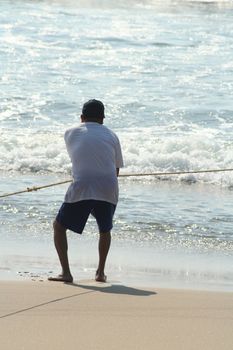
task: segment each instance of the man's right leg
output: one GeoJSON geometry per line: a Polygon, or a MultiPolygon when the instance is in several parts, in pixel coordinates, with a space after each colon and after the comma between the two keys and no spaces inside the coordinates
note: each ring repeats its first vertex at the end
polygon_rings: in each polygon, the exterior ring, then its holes
{"type": "Polygon", "coordinates": [[[96,273],[95,280],[99,282],[106,282],[107,277],[104,272],[106,260],[107,258],[111,243],[111,231],[113,224],[113,218],[116,207],[117,206],[109,202],[101,201],[94,201],[95,206],[92,214],[96,219],[99,229],[99,234],[100,232],[99,239],[99,262],[98,267],[96,273]]]}
{"type": "Polygon", "coordinates": [[[95,280],[99,282],[106,282],[107,277],[106,276],[104,272],[105,266],[106,261],[108,253],[110,248],[111,242],[111,233],[109,232],[105,233],[100,233],[99,238],[99,262],[98,267],[96,273],[95,280]]]}
{"type": "Polygon", "coordinates": [[[66,228],[61,225],[60,223],[55,220],[53,225],[54,231],[54,242],[56,249],[60,262],[62,269],[62,270],[61,274],[55,277],[51,277],[47,280],[54,281],[69,282],[73,282],[73,278],[71,274],[69,265],[68,256],[68,245],[67,241],[66,228]]]}

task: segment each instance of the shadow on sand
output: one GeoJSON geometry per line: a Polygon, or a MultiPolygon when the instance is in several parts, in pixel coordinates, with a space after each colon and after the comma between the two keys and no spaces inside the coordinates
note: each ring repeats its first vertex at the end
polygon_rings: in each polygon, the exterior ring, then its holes
{"type": "Polygon", "coordinates": [[[114,294],[126,295],[139,296],[149,296],[157,294],[156,292],[147,290],[139,289],[131,287],[118,284],[100,283],[96,282],[98,283],[94,285],[90,284],[76,283],[69,284],[70,286],[82,288],[86,290],[90,290],[98,292],[114,294]]]}
{"type": "MultiPolygon", "coordinates": [[[[125,286],[123,285],[113,285],[106,283],[99,283],[94,285],[90,283],[91,284],[86,284],[66,283],[62,282],[68,286],[81,288],[85,290],[85,291],[80,292],[62,297],[54,299],[41,303],[24,308],[2,315],[0,315],[0,319],[5,318],[30,311],[31,310],[46,306],[53,303],[57,303],[69,299],[79,297],[83,295],[92,293],[99,292],[124,295],[139,296],[143,297],[158,294],[153,291],[148,291],[125,286]]],[[[54,282],[60,284],[61,282],[54,282]]]]}

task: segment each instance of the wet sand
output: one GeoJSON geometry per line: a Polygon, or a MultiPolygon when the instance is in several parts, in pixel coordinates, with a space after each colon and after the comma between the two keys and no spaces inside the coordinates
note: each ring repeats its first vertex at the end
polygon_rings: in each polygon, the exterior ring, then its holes
{"type": "Polygon", "coordinates": [[[129,350],[142,349],[151,350],[158,349],[165,350],[176,349],[195,350],[199,349],[212,350],[231,350],[233,342],[233,293],[223,293],[166,289],[160,289],[134,288],[123,285],[103,284],[88,280],[84,280],[71,285],[57,282],[8,281],[0,281],[0,329],[1,349],[8,350],[32,349],[69,350],[85,349],[89,350],[118,349],[129,350]]]}

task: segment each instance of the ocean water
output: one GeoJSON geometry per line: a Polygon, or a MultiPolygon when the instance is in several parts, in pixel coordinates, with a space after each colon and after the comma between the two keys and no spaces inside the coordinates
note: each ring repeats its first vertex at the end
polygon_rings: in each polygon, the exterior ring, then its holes
{"type": "MultiPolygon", "coordinates": [[[[0,195],[34,186],[70,179],[70,162],[64,145],[63,134],[67,128],[78,123],[82,104],[91,97],[101,99],[106,105],[106,125],[117,133],[121,141],[125,164],[121,174],[189,171],[233,168],[233,1],[227,1],[96,1],[45,1],[2,0],[0,7],[0,195]]],[[[214,173],[120,178],[120,199],[115,218],[112,247],[106,269],[111,281],[138,285],[225,290],[233,290],[233,171],[214,173]]],[[[0,199],[0,278],[28,278],[42,280],[59,268],[52,241],[52,221],[62,201],[67,185],[56,187],[0,199]]],[[[70,258],[74,276],[78,279],[93,278],[97,258],[97,235],[95,223],[91,218],[82,237],[69,232],[70,258]]]]}

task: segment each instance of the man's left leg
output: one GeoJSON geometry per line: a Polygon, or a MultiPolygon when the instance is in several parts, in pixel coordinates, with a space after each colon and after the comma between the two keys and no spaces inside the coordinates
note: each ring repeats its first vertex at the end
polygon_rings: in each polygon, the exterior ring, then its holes
{"type": "Polygon", "coordinates": [[[106,276],[104,272],[105,266],[106,261],[109,250],[111,243],[111,233],[109,232],[105,233],[100,233],[99,240],[99,261],[98,268],[96,272],[95,280],[99,282],[106,282],[107,277],[106,276]]]}
{"type": "Polygon", "coordinates": [[[62,270],[61,274],[55,277],[49,277],[48,280],[53,281],[67,282],[71,283],[73,282],[73,278],[71,274],[69,265],[68,256],[68,246],[67,239],[66,230],[59,222],[55,220],[53,225],[54,231],[54,242],[60,262],[62,269],[62,270]]]}

